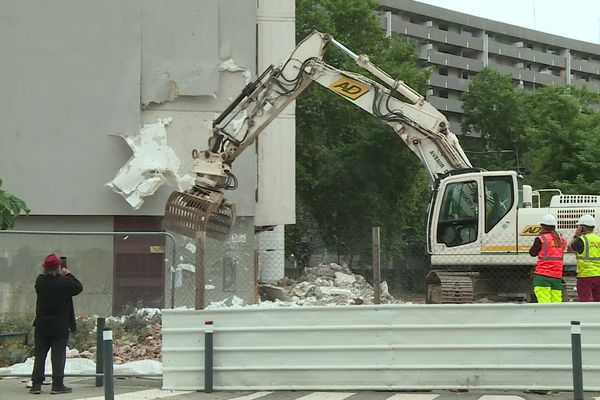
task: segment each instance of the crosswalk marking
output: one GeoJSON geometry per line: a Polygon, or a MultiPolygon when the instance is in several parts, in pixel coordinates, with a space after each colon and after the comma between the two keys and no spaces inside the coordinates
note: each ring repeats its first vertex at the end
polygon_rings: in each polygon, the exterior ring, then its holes
{"type": "Polygon", "coordinates": [[[269,394],[274,393],[271,391],[266,391],[262,392],[257,392],[242,396],[229,399],[230,400],[252,400],[269,395],[269,394]]]}
{"type": "MultiPolygon", "coordinates": [[[[181,395],[185,394],[194,393],[193,391],[175,391],[156,389],[150,389],[148,390],[139,391],[120,394],[115,394],[114,399],[117,400],[152,400],[181,395]]],[[[105,395],[102,396],[81,398],[77,400],[105,400],[105,395]]]]}
{"type": "MultiPolygon", "coordinates": [[[[196,391],[176,391],[156,389],[145,390],[114,395],[114,400],[154,400],[194,393],[196,391]]],[[[313,392],[294,399],[296,400],[344,400],[357,394],[356,392],[313,392]]],[[[398,393],[385,398],[385,400],[433,400],[439,397],[441,394],[421,393],[398,393]]],[[[260,391],[228,399],[231,400],[251,400],[260,399],[274,393],[273,391],[260,391]]],[[[525,400],[523,397],[512,395],[482,395],[476,400],[525,400]]],[[[95,397],[89,397],[77,399],[78,400],[105,400],[103,395],[95,397]]],[[[600,400],[600,397],[595,397],[590,400],[600,400]]]]}
{"type": "Polygon", "coordinates": [[[343,400],[357,393],[334,392],[314,392],[307,395],[301,397],[295,400],[343,400]]]}
{"type": "MultiPolygon", "coordinates": [[[[356,392],[312,392],[312,393],[293,399],[296,400],[343,400],[348,398],[357,394],[356,392]]],[[[407,393],[398,393],[385,398],[384,400],[433,400],[439,397],[441,394],[407,393]]],[[[482,395],[476,400],[525,400],[523,397],[512,395],[482,395]]],[[[228,399],[231,400],[251,400],[258,399],[275,392],[255,392],[255,393],[228,399]]],[[[600,400],[600,398],[596,397],[591,400],[600,400]]],[[[129,399],[122,399],[125,400],[131,400],[129,399]]]]}

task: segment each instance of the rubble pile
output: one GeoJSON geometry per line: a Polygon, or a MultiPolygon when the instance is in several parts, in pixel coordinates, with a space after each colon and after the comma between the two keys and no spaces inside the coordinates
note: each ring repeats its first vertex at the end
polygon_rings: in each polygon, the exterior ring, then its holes
{"type": "MultiPolygon", "coordinates": [[[[134,361],[141,360],[152,360],[161,361],[161,352],[162,342],[161,325],[157,324],[149,325],[148,331],[143,339],[136,343],[132,342],[124,342],[115,337],[113,348],[113,359],[115,364],[123,364],[134,361]]],[[[79,352],[75,349],[67,351],[67,358],[84,358],[96,360],[96,346],[85,351],[79,352]]]]}
{"type": "MultiPolygon", "coordinates": [[[[289,302],[299,305],[346,305],[373,304],[374,296],[374,289],[362,275],[352,273],[348,267],[330,263],[306,268],[298,282],[285,277],[280,279],[276,285],[261,285],[261,300],[266,301],[278,301],[289,302]]],[[[381,283],[381,301],[384,304],[400,302],[389,294],[386,281],[381,283]]]]}
{"type": "Polygon", "coordinates": [[[162,342],[161,327],[158,323],[150,326],[143,340],[136,343],[118,343],[114,348],[114,361],[116,365],[138,360],[161,360],[161,350],[162,342]]]}

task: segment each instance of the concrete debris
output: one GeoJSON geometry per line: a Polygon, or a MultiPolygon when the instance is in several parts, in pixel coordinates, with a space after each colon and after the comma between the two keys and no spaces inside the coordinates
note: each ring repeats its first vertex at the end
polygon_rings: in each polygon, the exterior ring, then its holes
{"type": "MultiPolygon", "coordinates": [[[[374,296],[374,289],[362,275],[352,273],[348,267],[332,263],[306,268],[298,281],[285,277],[279,280],[276,285],[263,284],[260,288],[261,302],[274,302],[281,306],[291,302],[291,305],[338,305],[373,304],[374,296]]],[[[384,280],[381,284],[381,300],[382,304],[401,303],[389,294],[387,283],[384,280]]]]}
{"type": "MultiPolygon", "coordinates": [[[[140,360],[152,360],[161,361],[161,353],[162,341],[161,326],[158,324],[150,325],[144,338],[137,342],[126,342],[115,338],[113,345],[114,364],[123,364],[140,360]]],[[[67,351],[67,358],[84,358],[92,360],[96,360],[96,346],[87,350],[79,352],[75,349],[67,351]]]]}

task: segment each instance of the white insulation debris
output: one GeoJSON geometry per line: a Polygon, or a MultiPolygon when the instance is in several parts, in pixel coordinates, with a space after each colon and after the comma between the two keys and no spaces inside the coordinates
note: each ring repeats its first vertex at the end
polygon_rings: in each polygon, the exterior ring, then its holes
{"type": "Polygon", "coordinates": [[[250,82],[251,73],[249,69],[238,66],[233,59],[229,58],[229,59],[221,63],[218,68],[218,71],[223,72],[223,71],[234,72],[243,72],[241,74],[244,79],[246,84],[250,82]]]}
{"type": "Polygon", "coordinates": [[[144,204],[144,198],[153,195],[159,187],[165,183],[168,175],[175,176],[180,190],[185,190],[193,185],[194,179],[190,174],[179,174],[181,162],[173,150],[168,145],[166,128],[171,122],[173,118],[158,118],[156,123],[142,125],[139,135],[131,136],[121,136],[127,143],[133,151],[133,155],[124,166],[120,168],[114,179],[105,184],[125,199],[133,209],[138,209],[144,204]]]}

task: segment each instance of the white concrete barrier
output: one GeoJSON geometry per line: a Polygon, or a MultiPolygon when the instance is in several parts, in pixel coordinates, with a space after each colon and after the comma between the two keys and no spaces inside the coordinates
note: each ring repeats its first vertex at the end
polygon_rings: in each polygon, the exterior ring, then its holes
{"type": "Polygon", "coordinates": [[[581,320],[584,390],[600,390],[600,303],[563,303],[556,304],[395,305],[212,309],[204,311],[184,310],[163,310],[163,388],[174,390],[204,390],[204,320],[214,320],[214,390],[376,390],[459,389],[572,390],[570,321],[581,320]]]}

